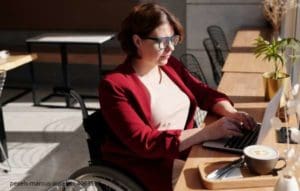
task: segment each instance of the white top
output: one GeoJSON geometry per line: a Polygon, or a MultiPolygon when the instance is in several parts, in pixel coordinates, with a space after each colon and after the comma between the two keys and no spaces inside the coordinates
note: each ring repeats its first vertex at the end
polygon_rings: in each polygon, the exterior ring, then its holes
{"type": "Polygon", "coordinates": [[[138,76],[139,78],[146,87],[149,92],[151,98],[150,103],[151,101],[151,107],[152,117],[154,121],[155,126],[160,130],[184,129],[186,122],[189,110],[190,105],[190,101],[187,95],[184,93],[182,91],[159,67],[154,67],[150,72],[143,76],[138,76]]]}
{"type": "Polygon", "coordinates": [[[91,43],[100,44],[105,42],[109,40],[114,37],[114,34],[112,33],[102,33],[104,34],[94,33],[45,33],[47,34],[42,34],[42,35],[27,39],[26,42],[45,43],[91,43]]]}

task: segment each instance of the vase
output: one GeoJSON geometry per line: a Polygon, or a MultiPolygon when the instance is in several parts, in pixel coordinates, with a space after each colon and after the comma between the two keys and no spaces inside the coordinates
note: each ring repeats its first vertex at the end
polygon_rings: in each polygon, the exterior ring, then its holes
{"type": "Polygon", "coordinates": [[[290,175],[282,175],[284,176],[280,176],[275,185],[274,190],[275,191],[299,191],[299,185],[295,177],[290,175]]]}
{"type": "Polygon", "coordinates": [[[273,28],[271,36],[271,40],[280,40],[280,26],[279,26],[274,27],[273,25],[273,28]]]}
{"type": "Polygon", "coordinates": [[[275,79],[272,77],[276,74],[273,72],[267,72],[263,74],[263,80],[265,91],[265,100],[268,101],[272,99],[272,98],[280,88],[286,86],[288,83],[290,79],[290,77],[288,74],[284,73],[278,73],[277,79],[275,79]]]}

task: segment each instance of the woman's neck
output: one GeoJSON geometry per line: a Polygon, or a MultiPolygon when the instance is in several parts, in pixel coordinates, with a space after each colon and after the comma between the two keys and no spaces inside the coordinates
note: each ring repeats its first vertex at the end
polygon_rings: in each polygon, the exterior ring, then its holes
{"type": "Polygon", "coordinates": [[[139,59],[134,59],[132,65],[136,73],[141,76],[145,75],[154,69],[158,67],[159,66],[155,63],[151,62],[149,62],[139,59]]]}

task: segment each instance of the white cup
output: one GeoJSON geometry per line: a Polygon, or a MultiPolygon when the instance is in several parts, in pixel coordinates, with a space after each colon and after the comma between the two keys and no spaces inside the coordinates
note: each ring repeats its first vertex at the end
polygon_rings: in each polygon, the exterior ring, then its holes
{"type": "Polygon", "coordinates": [[[279,156],[279,154],[277,150],[271,147],[264,145],[252,145],[247,147],[243,149],[243,151],[245,158],[245,162],[247,166],[250,171],[261,175],[270,173],[270,172],[274,171],[278,171],[286,167],[286,162],[285,158],[279,156]],[[281,167],[277,168],[275,167],[278,162],[279,161],[283,161],[284,163],[281,167]]]}
{"type": "Polygon", "coordinates": [[[294,176],[286,175],[282,175],[284,176],[280,176],[280,177],[276,183],[275,188],[274,186],[274,191],[299,191],[299,185],[295,177],[294,176]]]}
{"type": "Polygon", "coordinates": [[[1,51],[0,52],[0,59],[7,59],[9,56],[10,55],[8,50],[3,50],[1,51]]]}

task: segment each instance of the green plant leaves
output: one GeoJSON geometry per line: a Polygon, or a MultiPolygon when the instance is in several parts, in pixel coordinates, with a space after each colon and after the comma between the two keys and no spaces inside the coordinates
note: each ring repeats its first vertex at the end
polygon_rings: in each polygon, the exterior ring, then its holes
{"type": "Polygon", "coordinates": [[[296,53],[300,48],[300,41],[294,38],[286,38],[278,40],[273,39],[272,41],[267,41],[260,36],[256,39],[255,40],[254,44],[255,46],[254,53],[256,57],[257,58],[262,56],[264,61],[265,60],[275,63],[274,64],[274,72],[276,77],[280,70],[284,65],[286,61],[286,57],[290,58],[292,62],[293,63],[294,63],[296,59],[300,57],[300,55],[296,53]],[[285,52],[290,52],[293,54],[288,54],[285,52]],[[279,67],[279,63],[280,65],[282,67],[279,67]]]}

